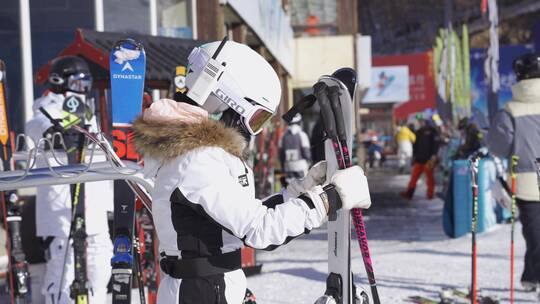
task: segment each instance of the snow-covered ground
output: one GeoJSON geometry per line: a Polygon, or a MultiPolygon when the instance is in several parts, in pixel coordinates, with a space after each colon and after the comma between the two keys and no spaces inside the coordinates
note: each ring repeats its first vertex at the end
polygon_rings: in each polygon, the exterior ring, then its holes
{"type": "MultiPolygon", "coordinates": [[[[441,199],[425,200],[425,187],[419,185],[415,199],[409,202],[400,198],[398,194],[405,186],[409,177],[380,171],[371,173],[369,177],[373,206],[365,215],[369,242],[382,303],[407,303],[407,297],[413,295],[436,297],[442,287],[456,287],[466,289],[470,284],[470,259],[471,243],[469,235],[455,240],[447,238],[442,231],[442,203],[441,199]]],[[[327,272],[327,252],[326,231],[323,227],[272,252],[259,251],[257,255],[258,262],[263,264],[262,273],[248,278],[248,286],[256,294],[258,303],[267,304],[296,303],[313,303],[324,291],[327,272]]],[[[478,278],[479,286],[485,294],[496,295],[505,303],[509,303],[509,255],[510,225],[500,225],[489,231],[478,236],[478,278]]],[[[516,270],[515,279],[517,284],[516,303],[539,303],[534,294],[522,292],[519,280],[523,265],[524,243],[519,222],[516,226],[516,270]]],[[[369,290],[361,257],[356,241],[353,241],[353,258],[352,263],[356,281],[369,290]]],[[[35,273],[44,272],[41,265],[31,265],[31,271],[35,273]]],[[[38,277],[34,277],[33,283],[35,291],[39,290],[40,281],[38,277]]],[[[133,303],[138,303],[138,293],[133,290],[133,303]]],[[[109,296],[108,303],[112,302],[109,296]]]]}
{"type": "MultiPolygon", "coordinates": [[[[366,215],[366,223],[370,248],[382,303],[407,303],[407,296],[418,295],[435,297],[443,287],[454,287],[466,289],[470,285],[471,251],[471,237],[467,236],[457,239],[450,239],[442,232],[442,200],[438,199],[429,200],[425,199],[425,187],[419,185],[414,200],[408,202],[400,198],[398,194],[405,186],[408,180],[408,175],[395,176],[375,172],[369,176],[373,206],[366,215]]],[[[263,264],[262,273],[248,278],[248,286],[256,294],[258,303],[313,303],[324,291],[327,272],[327,251],[326,232],[324,228],[313,231],[308,235],[272,252],[258,252],[258,262],[263,264]]],[[[478,236],[478,285],[485,295],[497,295],[503,304],[509,302],[509,280],[510,224],[497,226],[491,230],[478,236]]],[[[534,294],[523,292],[519,281],[523,265],[524,243],[519,222],[516,226],[516,268],[515,279],[517,284],[516,303],[539,303],[534,294]]],[[[362,261],[357,243],[353,242],[353,259],[352,263],[356,281],[369,290],[362,261]]]]}

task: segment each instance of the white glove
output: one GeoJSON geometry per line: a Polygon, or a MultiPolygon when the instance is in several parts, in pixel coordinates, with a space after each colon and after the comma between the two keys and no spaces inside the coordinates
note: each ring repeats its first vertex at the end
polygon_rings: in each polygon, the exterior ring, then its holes
{"type": "Polygon", "coordinates": [[[346,169],[337,171],[331,178],[331,184],[324,187],[317,185],[306,191],[304,195],[306,195],[314,206],[314,213],[310,225],[317,227],[324,223],[327,214],[330,214],[341,208],[348,210],[355,208],[359,208],[366,209],[370,207],[371,203],[367,180],[362,169],[358,166],[354,166],[346,169]]]}
{"type": "Polygon", "coordinates": [[[310,189],[325,182],[326,178],[327,165],[326,161],[320,161],[310,168],[307,174],[304,178],[300,179],[295,179],[290,182],[286,189],[290,197],[297,197],[306,192],[310,189]]]}
{"type": "Polygon", "coordinates": [[[349,210],[355,208],[360,208],[365,209],[370,208],[371,202],[368,183],[363,171],[360,166],[354,166],[346,169],[337,171],[332,177],[330,183],[334,185],[336,190],[340,197],[343,209],[349,210]]]}

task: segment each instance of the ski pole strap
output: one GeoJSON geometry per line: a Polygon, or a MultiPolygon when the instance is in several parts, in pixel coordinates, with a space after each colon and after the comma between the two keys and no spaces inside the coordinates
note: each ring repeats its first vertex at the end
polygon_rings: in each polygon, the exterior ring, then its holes
{"type": "Polygon", "coordinates": [[[340,209],[342,206],[342,202],[340,197],[334,185],[333,184],[329,184],[325,186],[324,185],[323,189],[328,199],[329,204],[328,215],[332,215],[336,213],[336,211],[340,209]]]}
{"type": "Polygon", "coordinates": [[[241,254],[240,249],[232,252],[217,255],[208,257],[204,257],[184,259],[180,259],[176,256],[167,256],[162,253],[160,254],[164,257],[160,260],[160,266],[163,272],[176,279],[182,279],[202,277],[230,272],[241,268],[241,254]]]}
{"type": "Polygon", "coordinates": [[[311,107],[312,107],[316,100],[316,98],[313,94],[309,94],[301,99],[301,100],[292,106],[282,117],[282,119],[286,121],[288,123],[290,123],[295,115],[302,112],[311,107]]]}
{"type": "MultiPolygon", "coordinates": [[[[328,215],[335,215],[336,211],[342,207],[342,202],[336,189],[333,184],[329,184],[324,186],[322,192],[318,194],[323,203],[328,215]]],[[[303,200],[310,209],[315,209],[316,207],[310,196],[306,194],[301,194],[298,198],[303,200]]]]}

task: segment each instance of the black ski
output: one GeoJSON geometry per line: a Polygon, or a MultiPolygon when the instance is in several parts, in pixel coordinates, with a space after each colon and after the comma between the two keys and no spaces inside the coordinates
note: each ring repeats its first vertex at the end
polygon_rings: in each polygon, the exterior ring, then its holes
{"type": "MultiPolygon", "coordinates": [[[[75,304],[87,304],[89,295],[87,269],[87,252],[85,207],[85,187],[84,183],[79,183],[71,186],[72,198],[72,219],[70,236],[73,238],[74,267],[75,273],[74,279],[70,287],[70,297],[75,300],[75,304]]],[[[74,135],[78,138],[76,151],[73,153],[68,153],[68,157],[69,163],[84,163],[86,146],[86,141],[84,135],[79,133],[74,135]]]]}
{"type": "MultiPolygon", "coordinates": [[[[8,191],[0,193],[2,213],[2,217],[6,234],[6,246],[8,257],[8,273],[7,277],[11,303],[21,304],[29,302],[30,289],[28,267],[22,245],[21,230],[21,223],[22,219],[21,210],[21,204],[15,191],[8,191]]],[[[10,130],[6,92],[6,70],[4,62],[0,59],[0,141],[2,145],[1,161],[2,165],[2,171],[12,170],[11,157],[13,148],[10,139],[10,130]]]]}
{"type": "Polygon", "coordinates": [[[155,237],[154,226],[151,215],[146,208],[141,208],[138,213],[138,224],[139,240],[141,243],[141,261],[144,284],[147,288],[148,292],[147,300],[149,304],[155,304],[157,300],[157,293],[159,282],[159,272],[158,264],[159,266],[158,256],[156,253],[157,242],[155,237]]]}
{"type": "MultiPolygon", "coordinates": [[[[89,295],[87,265],[87,251],[85,207],[85,188],[83,183],[70,185],[71,195],[71,226],[68,241],[73,240],[74,270],[74,279],[70,286],[70,297],[75,300],[75,304],[85,304],[89,303],[89,295]]],[[[87,107],[81,96],[77,94],[67,94],[63,106],[61,113],[52,113],[46,108],[42,107],[39,109],[43,115],[48,118],[58,131],[62,130],[61,132],[68,148],[67,153],[68,163],[73,164],[84,163],[87,143],[84,134],[71,129],[74,125],[86,130],[85,122],[85,118],[89,109],[87,107]],[[52,117],[55,115],[60,115],[60,117],[52,117]]],[[[63,270],[60,281],[61,290],[64,283],[64,276],[65,272],[63,270]]],[[[69,252],[69,244],[65,250],[64,260],[66,260],[69,252]]],[[[60,301],[62,292],[59,292],[57,301],[60,301]]]]}

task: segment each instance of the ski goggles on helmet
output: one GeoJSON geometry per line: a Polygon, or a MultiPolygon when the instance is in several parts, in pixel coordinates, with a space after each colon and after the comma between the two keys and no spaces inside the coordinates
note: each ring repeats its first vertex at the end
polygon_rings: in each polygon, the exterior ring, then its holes
{"type": "MultiPolygon", "coordinates": [[[[212,90],[212,94],[226,104],[241,116],[243,125],[250,134],[255,135],[259,134],[273,116],[273,111],[270,110],[256,103],[256,101],[249,99],[249,97],[242,96],[240,86],[236,84],[232,76],[225,71],[222,77],[218,81],[217,86],[212,90]]],[[[210,57],[210,56],[202,47],[195,47],[188,57],[188,71],[191,70],[199,73],[205,66],[210,57]]]]}
{"type": "Polygon", "coordinates": [[[242,123],[248,132],[253,135],[260,133],[273,116],[273,112],[270,110],[260,105],[256,104],[256,102],[240,95],[222,83],[221,82],[212,94],[214,95],[236,112],[242,117],[242,123]]]}
{"type": "Polygon", "coordinates": [[[193,49],[188,56],[188,68],[193,67],[198,71],[202,69],[210,57],[211,57],[203,48],[199,47],[194,47],[193,49]]]}
{"type": "Polygon", "coordinates": [[[49,83],[60,86],[64,87],[65,91],[70,91],[78,93],[87,93],[91,90],[93,81],[91,75],[83,73],[74,74],[69,75],[66,79],[57,74],[52,74],[49,78],[49,83]]]}

